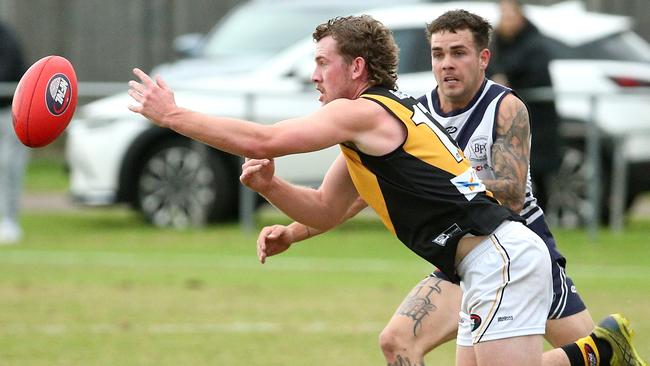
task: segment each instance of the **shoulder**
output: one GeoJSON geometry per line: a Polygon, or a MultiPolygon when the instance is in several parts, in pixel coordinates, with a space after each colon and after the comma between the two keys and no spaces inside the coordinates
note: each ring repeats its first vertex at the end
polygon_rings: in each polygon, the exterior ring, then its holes
{"type": "Polygon", "coordinates": [[[499,106],[497,120],[497,129],[503,128],[508,129],[512,127],[513,123],[524,123],[528,124],[529,118],[528,110],[524,102],[512,93],[508,93],[501,102],[499,106]]]}
{"type": "Polygon", "coordinates": [[[320,108],[316,113],[322,117],[324,117],[337,126],[350,128],[356,130],[362,130],[371,128],[376,124],[379,117],[387,113],[381,105],[371,100],[364,98],[351,99],[341,98],[332,101],[320,108]]]}

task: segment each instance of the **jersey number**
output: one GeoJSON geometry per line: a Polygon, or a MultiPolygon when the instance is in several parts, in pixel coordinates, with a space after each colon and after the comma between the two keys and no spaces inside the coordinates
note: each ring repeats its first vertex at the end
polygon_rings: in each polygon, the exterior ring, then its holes
{"type": "Polygon", "coordinates": [[[414,104],[412,120],[416,125],[424,124],[428,126],[437,136],[442,143],[458,163],[463,160],[463,156],[460,150],[452,140],[436,125],[433,122],[427,115],[420,103],[414,104]]]}

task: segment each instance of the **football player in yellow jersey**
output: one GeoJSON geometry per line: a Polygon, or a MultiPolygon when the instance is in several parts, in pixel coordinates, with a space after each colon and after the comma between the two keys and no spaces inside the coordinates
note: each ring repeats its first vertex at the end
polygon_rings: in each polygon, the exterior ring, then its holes
{"type": "MultiPolygon", "coordinates": [[[[542,361],[542,336],[551,298],[550,257],[541,239],[524,226],[517,217],[497,203],[473,175],[472,170],[443,129],[421,110],[414,99],[395,92],[397,50],[390,32],[380,23],[367,16],[334,19],[318,27],[313,35],[317,42],[316,63],[313,79],[321,93],[322,108],[310,115],[265,126],[246,121],[209,116],[179,107],[175,103],[172,90],[159,78],[153,79],[137,68],[134,72],[141,82],[131,81],[129,95],[138,103],[128,107],[134,112],[140,113],[158,125],[232,153],[255,158],[271,158],[288,154],[312,151],[340,144],[345,155],[334,162],[318,190],[294,186],[274,176],[268,165],[249,165],[249,177],[242,179],[294,219],[321,230],[326,230],[340,223],[360,195],[377,210],[387,226],[408,247],[435,265],[443,268],[449,276],[459,276],[464,286],[462,340],[457,352],[459,365],[540,365],[542,361]],[[454,215],[446,219],[443,227],[437,221],[406,223],[386,213],[396,209],[396,198],[414,199],[418,195],[454,215]],[[466,219],[476,211],[491,213],[478,223],[466,219]],[[409,180],[403,183],[393,169],[403,170],[409,180]],[[508,309],[503,321],[493,321],[502,309],[508,309]],[[418,174],[427,171],[428,164],[430,179],[417,180],[418,174]],[[447,206],[458,203],[464,209],[456,213],[447,206]],[[416,187],[433,188],[436,194],[427,194],[416,187]],[[390,164],[393,158],[408,165],[390,164]],[[376,197],[377,192],[387,193],[381,200],[376,197]],[[432,179],[441,186],[427,186],[432,179]],[[373,175],[380,184],[372,185],[373,175]],[[416,152],[411,158],[406,152],[416,152]]],[[[412,219],[420,217],[408,209],[402,215],[412,219]]],[[[431,212],[436,217],[444,216],[439,212],[431,212]]]]}

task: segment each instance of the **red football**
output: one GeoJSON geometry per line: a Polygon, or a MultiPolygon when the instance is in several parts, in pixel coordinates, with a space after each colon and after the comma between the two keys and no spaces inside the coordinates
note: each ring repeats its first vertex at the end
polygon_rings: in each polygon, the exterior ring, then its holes
{"type": "Polygon", "coordinates": [[[68,60],[60,56],[52,55],[40,59],[27,70],[20,80],[14,93],[12,109],[13,126],[18,137],[23,144],[30,147],[42,147],[54,141],[65,129],[73,116],[77,102],[77,80],[73,66],[68,60]]]}

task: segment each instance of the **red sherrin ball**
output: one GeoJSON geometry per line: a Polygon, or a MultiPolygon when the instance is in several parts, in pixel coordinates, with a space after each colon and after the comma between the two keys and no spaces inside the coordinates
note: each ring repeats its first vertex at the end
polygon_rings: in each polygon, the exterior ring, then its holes
{"type": "Polygon", "coordinates": [[[14,93],[12,108],[13,125],[17,136],[24,145],[31,147],[41,147],[47,145],[56,139],[65,129],[73,116],[77,103],[77,80],[73,66],[68,60],[60,56],[52,55],[40,59],[27,70],[20,80],[14,93]]]}

